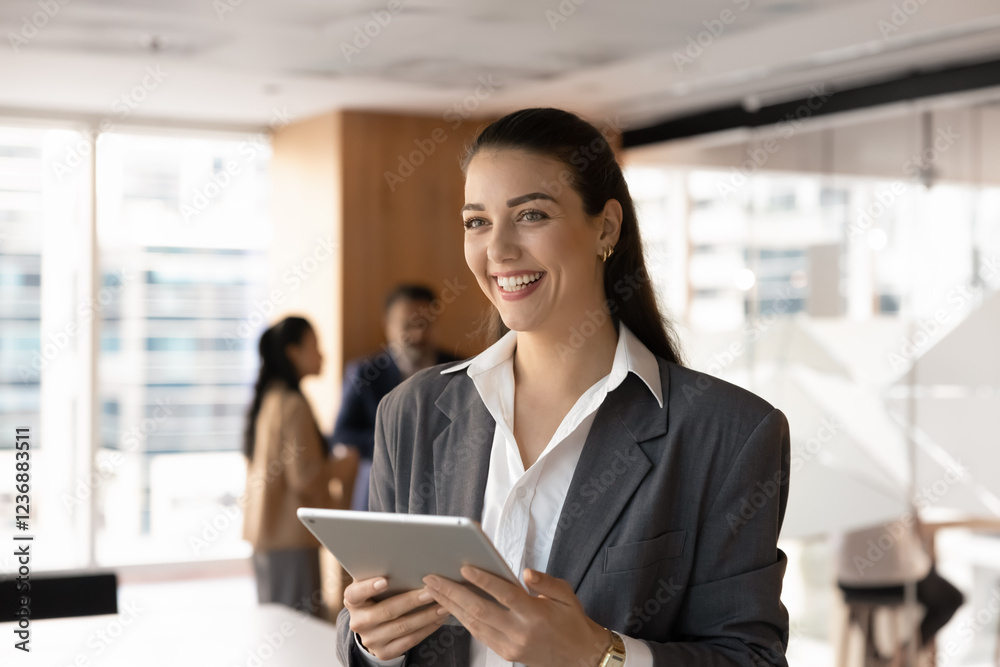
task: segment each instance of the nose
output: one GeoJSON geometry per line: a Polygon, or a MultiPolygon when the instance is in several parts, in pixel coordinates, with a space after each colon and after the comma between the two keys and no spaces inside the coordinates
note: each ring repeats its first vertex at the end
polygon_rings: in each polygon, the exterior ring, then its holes
{"type": "Polygon", "coordinates": [[[512,225],[502,221],[493,224],[491,231],[487,249],[487,258],[491,264],[499,265],[508,260],[516,259],[520,253],[517,241],[516,231],[512,225]]]}

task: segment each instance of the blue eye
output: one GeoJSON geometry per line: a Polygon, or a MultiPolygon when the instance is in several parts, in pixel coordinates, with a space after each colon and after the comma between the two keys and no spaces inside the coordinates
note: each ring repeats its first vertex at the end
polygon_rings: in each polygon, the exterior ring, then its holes
{"type": "Polygon", "coordinates": [[[543,212],[536,210],[527,210],[522,212],[521,219],[531,222],[539,221],[545,219],[547,216],[543,212]]]}
{"type": "Polygon", "coordinates": [[[475,229],[487,223],[485,220],[477,217],[478,218],[471,218],[463,221],[463,225],[466,230],[475,229]]]}

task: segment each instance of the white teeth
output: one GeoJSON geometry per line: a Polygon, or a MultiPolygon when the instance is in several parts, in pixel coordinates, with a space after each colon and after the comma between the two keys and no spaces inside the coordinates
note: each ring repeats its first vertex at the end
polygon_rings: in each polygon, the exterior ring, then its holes
{"type": "Polygon", "coordinates": [[[525,274],[509,277],[497,276],[498,285],[505,291],[510,292],[515,292],[523,289],[526,285],[539,279],[543,273],[537,272],[532,274],[525,274]]]}

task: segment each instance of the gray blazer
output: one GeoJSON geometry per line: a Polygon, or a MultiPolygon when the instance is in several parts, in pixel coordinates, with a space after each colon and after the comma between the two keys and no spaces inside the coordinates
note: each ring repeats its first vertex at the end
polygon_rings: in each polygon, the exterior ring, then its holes
{"type": "MultiPolygon", "coordinates": [[[[562,508],[546,572],[569,582],[593,621],[648,643],[657,667],[688,665],[787,665],[788,615],[779,598],[787,558],[776,546],[787,500],[790,458],[788,425],[783,414],[758,397],[729,383],[658,358],[664,399],[663,409],[641,379],[631,372],[598,409],[562,508]]],[[[442,365],[417,373],[386,396],[379,406],[369,502],[373,511],[464,516],[481,521],[495,423],[466,372],[441,375],[442,365]]],[[[469,635],[464,628],[446,625],[408,652],[407,666],[469,667],[469,635]]],[[[366,665],[357,653],[346,608],[340,613],[338,654],[343,665],[366,665]]]]}

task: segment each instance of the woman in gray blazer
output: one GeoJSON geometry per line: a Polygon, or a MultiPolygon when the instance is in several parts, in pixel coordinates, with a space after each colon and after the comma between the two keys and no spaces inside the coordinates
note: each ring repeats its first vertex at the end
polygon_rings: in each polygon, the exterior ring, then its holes
{"type": "Polygon", "coordinates": [[[464,568],[467,583],[492,595],[489,601],[457,583],[431,576],[422,588],[375,603],[371,598],[389,585],[384,577],[354,582],[345,591],[345,608],[339,619],[339,655],[343,665],[568,666],[785,665],[789,618],[779,598],[787,558],[776,546],[787,500],[790,438],[783,414],[752,393],[680,365],[671,330],[658,310],[645,265],[633,201],[610,146],[597,129],[569,112],[532,108],[510,114],[483,130],[466,158],[465,253],[470,270],[496,309],[497,342],[473,359],[422,370],[392,392],[379,405],[369,505],[374,511],[466,516],[479,521],[529,591],[478,570],[464,568]],[[442,625],[453,615],[463,626],[442,625]]]}

